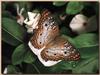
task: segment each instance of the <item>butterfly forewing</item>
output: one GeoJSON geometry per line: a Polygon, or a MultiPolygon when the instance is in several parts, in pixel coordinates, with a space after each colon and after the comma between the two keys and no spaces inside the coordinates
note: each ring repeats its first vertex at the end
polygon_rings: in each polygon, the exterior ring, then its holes
{"type": "Polygon", "coordinates": [[[45,49],[41,52],[41,57],[46,61],[51,60],[55,61],[62,60],[73,60],[71,61],[75,60],[79,60],[80,59],[80,55],[78,51],[67,41],[69,40],[65,40],[67,39],[61,37],[61,36],[57,37],[51,42],[51,43],[47,45],[45,49]]]}
{"type": "Polygon", "coordinates": [[[59,28],[56,21],[54,19],[52,15],[49,11],[45,10],[47,11],[44,11],[41,15],[41,17],[37,26],[38,26],[38,28],[35,32],[35,33],[32,37],[30,41],[31,41],[32,45],[36,48],[40,49],[41,48],[50,42],[57,36],[59,35],[59,28]]]}

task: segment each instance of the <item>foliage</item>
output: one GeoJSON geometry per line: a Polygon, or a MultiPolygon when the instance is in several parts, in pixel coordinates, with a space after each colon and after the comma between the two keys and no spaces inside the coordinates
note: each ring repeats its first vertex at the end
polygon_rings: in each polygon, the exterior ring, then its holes
{"type": "Polygon", "coordinates": [[[80,12],[84,7],[82,3],[80,2],[69,2],[66,8],[66,13],[69,14],[76,14],[80,12]]]}
{"type": "MultiPolygon", "coordinates": [[[[3,8],[2,19],[2,41],[6,43],[10,44],[11,47],[15,47],[15,49],[13,51],[12,55],[9,55],[12,57],[10,65],[7,66],[8,72],[9,73],[43,73],[50,73],[48,74],[57,73],[97,73],[98,69],[99,70],[98,64],[99,49],[99,45],[98,30],[94,32],[91,32],[83,34],[77,35],[73,34],[73,33],[70,29],[70,28],[66,26],[66,22],[65,24],[62,23],[60,27],[60,32],[62,35],[64,37],[77,48],[80,53],[81,57],[82,58],[78,61],[63,61],[53,66],[49,67],[44,67],[37,58],[31,51],[28,46],[26,41],[25,40],[26,36],[28,36],[28,35],[25,28],[24,27],[19,25],[16,21],[16,16],[12,14],[11,15],[12,11],[7,10],[7,5],[9,5],[9,3],[4,2],[2,3],[3,8]],[[24,70],[24,71],[22,70],[23,68],[24,70]]],[[[51,6],[56,8],[62,8],[63,5],[66,9],[65,11],[61,11],[63,12],[61,13],[65,12],[67,15],[71,16],[71,15],[75,16],[75,14],[80,13],[82,13],[83,9],[87,7],[87,5],[91,7],[93,7],[93,6],[90,2],[88,5],[88,3],[86,4],[82,2],[55,2],[51,3],[51,6]]],[[[24,7],[26,8],[24,14],[27,14],[27,11],[31,10],[32,12],[31,8],[33,8],[31,2],[27,3],[28,2],[18,2],[20,5],[20,7],[24,7]]],[[[15,4],[14,2],[12,6],[15,7],[16,2],[15,4]]],[[[97,13],[97,9],[94,8],[96,13],[97,13]]],[[[33,4],[34,5],[35,5],[34,1],[33,4]]],[[[66,21],[70,22],[69,20],[66,21]]],[[[29,38],[26,39],[29,40],[29,38]]],[[[94,14],[97,15],[99,14],[94,14]]],[[[97,5],[96,7],[98,7],[97,5]]],[[[94,6],[95,7],[95,4],[94,6]]],[[[55,10],[56,12],[56,9],[55,10]]]]}
{"type": "Polygon", "coordinates": [[[25,29],[18,24],[15,20],[8,18],[4,17],[3,19],[2,17],[2,23],[3,37],[3,41],[4,41],[10,44],[15,46],[18,45],[18,44],[23,42],[24,40],[24,38],[26,34],[25,29]],[[10,39],[11,37],[11,41],[10,39]]]}
{"type": "Polygon", "coordinates": [[[23,62],[30,63],[34,62],[34,58],[32,54],[29,50],[30,50],[27,46],[27,45],[22,44],[18,46],[14,51],[12,55],[12,61],[13,65],[17,65],[22,63],[23,62]]]}

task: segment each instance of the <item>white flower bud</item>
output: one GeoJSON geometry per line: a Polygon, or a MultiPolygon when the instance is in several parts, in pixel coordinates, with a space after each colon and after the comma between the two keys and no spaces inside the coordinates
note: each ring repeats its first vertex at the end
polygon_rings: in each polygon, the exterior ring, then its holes
{"type": "Polygon", "coordinates": [[[81,14],[79,14],[75,16],[72,20],[70,24],[70,28],[73,29],[71,30],[77,32],[79,34],[93,31],[97,29],[97,26],[96,17],[87,18],[87,17],[81,14]]]}

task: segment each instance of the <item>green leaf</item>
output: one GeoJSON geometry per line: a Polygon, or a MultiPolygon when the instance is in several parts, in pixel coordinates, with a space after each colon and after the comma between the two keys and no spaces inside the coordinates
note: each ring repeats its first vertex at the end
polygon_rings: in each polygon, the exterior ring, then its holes
{"type": "Polygon", "coordinates": [[[71,70],[72,68],[72,64],[70,62],[66,61],[62,61],[57,64],[53,66],[49,67],[50,72],[55,73],[60,73],[64,71],[71,70]]]}
{"type": "Polygon", "coordinates": [[[12,61],[13,65],[17,65],[21,63],[22,63],[23,60],[25,55],[26,55],[26,49],[27,49],[25,45],[23,44],[22,44],[18,46],[14,51],[12,55],[12,61]]]}
{"type": "Polygon", "coordinates": [[[86,33],[88,34],[82,34],[78,36],[75,38],[74,39],[75,43],[75,47],[79,48],[86,47],[98,46],[99,44],[99,36],[96,34],[90,33],[86,33]]]}
{"type": "MultiPolygon", "coordinates": [[[[12,43],[11,42],[15,43],[15,41],[14,42],[13,41],[11,41],[11,39],[10,39],[11,37],[14,38],[16,41],[20,41],[18,42],[19,43],[19,42],[22,43],[26,34],[26,30],[22,27],[15,20],[9,18],[2,18],[2,29],[3,29],[3,31],[6,31],[2,34],[3,35],[3,41],[5,41],[6,42],[6,40],[8,40],[7,43],[8,43],[12,45],[12,43]],[[9,36],[6,36],[6,34],[9,35],[9,36]],[[4,33],[6,33],[5,35],[4,33]],[[9,38],[9,41],[8,38],[9,38]],[[10,37],[9,37],[10,36],[10,37]]],[[[16,45],[17,45],[17,44],[16,45]]]]}
{"type": "Polygon", "coordinates": [[[66,4],[66,2],[53,2],[53,5],[56,6],[62,6],[66,4]]]}
{"type": "Polygon", "coordinates": [[[21,42],[17,40],[8,34],[6,31],[2,30],[2,38],[3,36],[2,40],[7,43],[13,46],[16,46],[20,44],[21,42]]]}
{"type": "Polygon", "coordinates": [[[18,46],[14,51],[12,55],[12,61],[13,65],[17,65],[22,63],[23,61],[29,63],[31,63],[35,60],[30,52],[27,51],[30,50],[27,46],[28,45],[22,44],[18,46]],[[30,55],[29,56],[29,54],[30,54],[30,55]]]}
{"type": "Polygon", "coordinates": [[[99,46],[94,46],[92,47],[88,47],[80,48],[78,49],[80,53],[82,59],[83,58],[87,58],[97,56],[99,56],[99,46]]]}
{"type": "Polygon", "coordinates": [[[28,50],[30,50],[29,47],[26,46],[28,45],[22,44],[18,46],[14,51],[12,57],[12,61],[13,65],[17,65],[22,63],[23,62],[30,64],[34,64],[33,63],[35,60],[31,51],[28,50]]]}
{"type": "Polygon", "coordinates": [[[17,67],[13,65],[8,65],[7,68],[7,74],[16,74],[20,73],[18,67],[17,67]]]}
{"type": "Polygon", "coordinates": [[[82,60],[78,62],[78,65],[73,69],[73,73],[96,73],[97,71],[98,69],[99,71],[99,64],[98,57],[90,57],[92,58],[82,60]]]}
{"type": "Polygon", "coordinates": [[[30,51],[28,51],[25,56],[23,61],[26,63],[30,63],[30,64],[34,62],[35,60],[33,56],[33,53],[30,51]]]}
{"type": "Polygon", "coordinates": [[[67,14],[71,14],[71,15],[79,13],[84,7],[84,5],[80,2],[69,2],[66,8],[66,12],[67,14]]]}

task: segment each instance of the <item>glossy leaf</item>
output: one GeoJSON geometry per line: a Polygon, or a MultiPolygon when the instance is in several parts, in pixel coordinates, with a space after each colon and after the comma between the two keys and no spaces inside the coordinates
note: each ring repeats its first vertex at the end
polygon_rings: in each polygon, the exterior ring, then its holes
{"type": "Polygon", "coordinates": [[[75,43],[75,47],[79,48],[86,47],[98,46],[99,44],[99,40],[98,42],[99,38],[97,34],[88,33],[86,34],[82,34],[78,36],[75,38],[74,39],[75,43]]]}
{"type": "Polygon", "coordinates": [[[12,57],[12,63],[15,65],[21,64],[23,61],[28,63],[32,63],[34,60],[33,55],[32,57],[32,53],[31,56],[29,51],[28,53],[29,48],[27,48],[27,45],[22,44],[18,46],[14,51],[12,57]]]}
{"type": "Polygon", "coordinates": [[[26,46],[23,45],[25,44],[22,44],[18,46],[14,51],[12,55],[12,61],[13,65],[17,65],[21,63],[22,63],[23,60],[25,55],[26,55],[26,46]]]}
{"type": "Polygon", "coordinates": [[[84,5],[80,2],[69,2],[66,8],[66,12],[67,14],[71,14],[71,15],[79,13],[84,7],[84,5]]]}
{"type": "Polygon", "coordinates": [[[27,53],[26,53],[23,61],[26,63],[30,63],[30,64],[34,62],[35,60],[33,56],[33,54],[30,50],[29,52],[30,48],[27,53]]]}
{"type": "Polygon", "coordinates": [[[83,58],[87,58],[97,56],[99,56],[99,46],[94,46],[92,47],[88,47],[80,48],[78,49],[80,53],[82,59],[83,58]]]}
{"type": "Polygon", "coordinates": [[[62,73],[64,71],[68,72],[67,71],[67,70],[71,70],[72,68],[72,64],[70,62],[66,61],[61,61],[61,62],[55,65],[50,67],[49,70],[50,68],[50,72],[55,73],[62,73]]]}
{"type": "MultiPolygon", "coordinates": [[[[23,42],[24,38],[26,34],[26,30],[17,23],[16,21],[9,18],[2,18],[2,26],[3,32],[4,30],[6,34],[3,33],[4,37],[3,35],[3,40],[7,40],[9,41],[6,43],[8,43],[12,45],[11,43],[11,39],[9,39],[9,40],[7,39],[11,37],[14,38],[16,41],[23,42]],[[7,33],[7,35],[10,35],[6,37],[5,37],[7,33]],[[10,37],[9,37],[9,36],[10,36],[10,37]]],[[[5,41],[5,42],[6,42],[7,41],[5,41]]],[[[12,40],[12,42],[13,42],[13,41],[12,40]]],[[[15,41],[14,40],[14,42],[15,42],[15,41]]],[[[16,43],[16,45],[17,45],[17,44],[16,43]]]]}
{"type": "Polygon", "coordinates": [[[3,36],[2,40],[7,43],[13,46],[16,46],[20,44],[21,42],[17,40],[8,34],[6,31],[2,30],[2,38],[3,36]]]}
{"type": "Polygon", "coordinates": [[[88,59],[85,59],[79,62],[77,66],[77,68],[76,66],[73,70],[73,73],[96,73],[99,68],[99,62],[97,57],[92,57],[88,59]]]}

